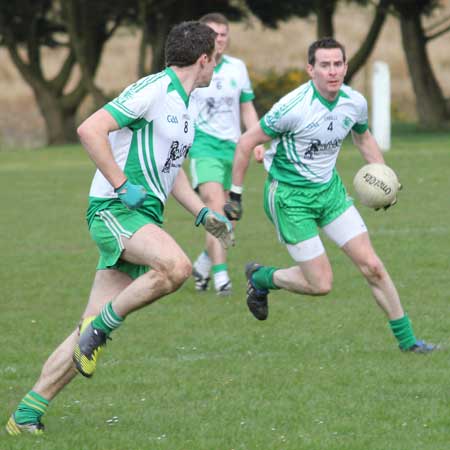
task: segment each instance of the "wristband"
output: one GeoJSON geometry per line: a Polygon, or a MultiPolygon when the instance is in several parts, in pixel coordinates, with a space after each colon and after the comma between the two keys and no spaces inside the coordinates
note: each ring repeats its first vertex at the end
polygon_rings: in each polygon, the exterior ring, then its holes
{"type": "Polygon", "coordinates": [[[196,218],[195,222],[195,226],[197,226],[197,227],[201,224],[203,224],[203,221],[206,215],[210,212],[209,208],[205,207],[203,207],[199,212],[196,218]]]}
{"type": "Polygon", "coordinates": [[[114,188],[114,192],[116,193],[121,190],[128,181],[128,180],[126,177],[125,180],[116,188],[114,188]]]}

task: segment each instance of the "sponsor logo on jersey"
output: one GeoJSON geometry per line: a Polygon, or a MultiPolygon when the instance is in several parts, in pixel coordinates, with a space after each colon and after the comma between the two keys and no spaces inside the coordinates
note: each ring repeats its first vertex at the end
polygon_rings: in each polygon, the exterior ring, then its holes
{"type": "Polygon", "coordinates": [[[163,173],[169,173],[172,167],[180,167],[187,155],[191,146],[192,145],[181,144],[176,140],[171,143],[167,160],[166,161],[162,170],[163,173]]]}
{"type": "Polygon", "coordinates": [[[167,121],[168,123],[177,124],[179,123],[178,120],[177,116],[173,115],[167,115],[167,121]]]}
{"type": "Polygon", "coordinates": [[[206,99],[206,116],[210,117],[218,113],[227,113],[231,112],[231,107],[233,104],[233,98],[225,96],[226,97],[221,97],[217,99],[210,97],[206,99]]]}
{"type": "Polygon", "coordinates": [[[307,159],[313,160],[315,156],[317,156],[319,152],[322,153],[326,153],[333,154],[340,150],[343,140],[341,139],[337,138],[324,143],[323,143],[318,139],[312,139],[308,148],[304,154],[304,158],[307,159]]]}

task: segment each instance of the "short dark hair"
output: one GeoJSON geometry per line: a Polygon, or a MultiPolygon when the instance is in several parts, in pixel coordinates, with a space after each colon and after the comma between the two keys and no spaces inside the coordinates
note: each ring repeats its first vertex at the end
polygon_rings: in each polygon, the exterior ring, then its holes
{"type": "Polygon", "coordinates": [[[166,41],[165,52],[166,66],[173,66],[184,67],[194,64],[203,53],[212,58],[215,46],[215,39],[217,34],[208,26],[197,21],[186,21],[174,26],[169,33],[166,41]]]}
{"type": "Polygon", "coordinates": [[[211,23],[215,23],[224,25],[229,26],[229,22],[226,16],[221,13],[215,12],[211,13],[209,13],[202,16],[199,20],[200,23],[205,23],[203,24],[211,23]]]}
{"type": "Polygon", "coordinates": [[[320,49],[330,49],[339,48],[342,52],[344,63],[346,60],[346,56],[345,47],[340,43],[331,37],[324,37],[314,42],[309,46],[308,53],[308,63],[313,66],[315,63],[316,50],[320,49]]]}

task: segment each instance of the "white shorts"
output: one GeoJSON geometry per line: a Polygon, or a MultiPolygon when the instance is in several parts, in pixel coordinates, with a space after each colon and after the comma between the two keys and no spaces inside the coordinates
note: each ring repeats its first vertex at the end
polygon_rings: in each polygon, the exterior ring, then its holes
{"type": "MultiPolygon", "coordinates": [[[[322,228],[325,235],[340,247],[344,246],[351,239],[367,231],[367,228],[361,216],[353,205],[342,214],[330,223],[322,228]]],[[[319,235],[312,238],[298,243],[294,245],[287,243],[287,249],[292,258],[297,262],[307,261],[315,258],[326,252],[319,235]]]]}

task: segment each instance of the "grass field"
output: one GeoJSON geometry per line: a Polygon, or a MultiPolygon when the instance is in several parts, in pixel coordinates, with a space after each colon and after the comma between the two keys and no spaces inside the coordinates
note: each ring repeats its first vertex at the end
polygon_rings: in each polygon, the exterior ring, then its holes
{"type": "MultiPolygon", "coordinates": [[[[326,243],[335,274],[334,290],[328,297],[310,298],[279,291],[271,294],[269,321],[259,323],[246,311],[243,266],[249,259],[284,267],[292,262],[263,213],[261,195],[264,178],[262,166],[252,165],[246,182],[244,218],[237,231],[237,246],[230,251],[229,260],[235,293],[225,300],[210,292],[198,296],[191,279],[175,294],[127,318],[126,324],[114,334],[93,380],[78,378],[52,402],[44,421],[48,432],[44,437],[22,436],[14,439],[0,430],[0,449],[69,450],[301,450],[445,450],[450,448],[449,383],[450,202],[450,134],[418,134],[411,129],[397,132],[386,161],[396,169],[404,186],[397,206],[386,213],[360,209],[370,229],[374,244],[394,279],[419,338],[442,343],[443,351],[427,356],[399,353],[385,318],[374,303],[362,278],[337,249],[326,243]]],[[[0,304],[1,353],[0,365],[0,422],[4,423],[20,399],[33,386],[44,360],[78,321],[88,294],[97,256],[85,226],[84,213],[93,166],[79,146],[54,149],[0,153],[0,191],[4,200],[0,220],[1,237],[0,304]]],[[[202,248],[203,232],[193,227],[193,219],[172,201],[168,202],[166,228],[193,259],[202,248]]],[[[347,143],[341,154],[339,169],[351,192],[351,178],[363,161],[356,149],[347,143]]]]}

